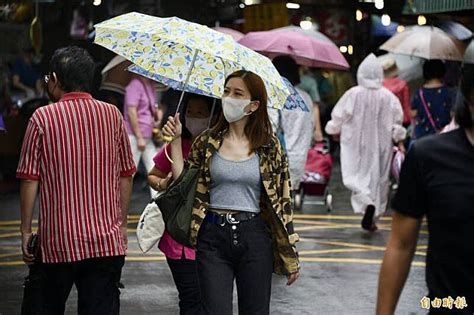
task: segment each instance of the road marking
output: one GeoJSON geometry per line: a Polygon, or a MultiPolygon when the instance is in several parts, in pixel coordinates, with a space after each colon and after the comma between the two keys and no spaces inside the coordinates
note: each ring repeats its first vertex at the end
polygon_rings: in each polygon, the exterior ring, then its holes
{"type": "MultiPolygon", "coordinates": [[[[336,258],[316,257],[301,257],[300,260],[304,262],[317,262],[338,263],[349,263],[370,264],[376,264],[380,265],[383,261],[380,259],[374,259],[352,258],[336,258]]],[[[425,262],[417,261],[413,261],[411,266],[418,267],[424,267],[426,266],[425,262]]]]}
{"type": "Polygon", "coordinates": [[[22,252],[21,251],[17,251],[19,252],[9,253],[0,254],[0,258],[12,257],[21,256],[22,254],[22,252]]]}
{"type": "Polygon", "coordinates": [[[26,266],[23,261],[3,261],[5,262],[0,262],[0,266],[15,266],[24,265],[26,266]]]}
{"type": "Polygon", "coordinates": [[[300,255],[312,255],[317,254],[336,253],[341,253],[360,252],[365,252],[374,251],[370,249],[354,248],[350,249],[346,248],[341,248],[339,249],[317,250],[299,250],[298,253],[300,255]]]}
{"type": "Polygon", "coordinates": [[[10,237],[21,236],[21,233],[20,232],[16,232],[14,233],[10,233],[0,234],[0,238],[6,238],[10,237]]]}

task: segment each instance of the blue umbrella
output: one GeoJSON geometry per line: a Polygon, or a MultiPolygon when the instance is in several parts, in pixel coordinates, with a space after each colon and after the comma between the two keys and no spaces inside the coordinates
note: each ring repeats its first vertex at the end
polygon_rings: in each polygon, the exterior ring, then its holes
{"type": "Polygon", "coordinates": [[[470,30],[463,25],[459,23],[451,21],[444,21],[438,25],[442,30],[451,35],[462,41],[467,40],[472,38],[473,34],[470,30]]]}
{"type": "MultiPolygon", "coordinates": [[[[132,72],[151,79],[155,81],[159,82],[173,89],[183,91],[183,83],[162,76],[154,73],[149,72],[143,68],[135,64],[133,64],[127,69],[132,72]]],[[[286,100],[283,109],[286,110],[298,110],[306,112],[310,112],[307,104],[306,104],[301,96],[290,82],[286,78],[282,77],[290,92],[290,94],[286,100]]],[[[215,98],[215,96],[210,94],[205,91],[201,90],[189,85],[185,85],[185,92],[202,95],[215,98]]]]}

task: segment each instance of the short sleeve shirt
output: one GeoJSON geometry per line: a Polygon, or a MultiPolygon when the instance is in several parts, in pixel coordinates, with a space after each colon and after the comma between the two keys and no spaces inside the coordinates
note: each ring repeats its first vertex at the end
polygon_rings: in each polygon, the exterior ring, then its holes
{"type": "Polygon", "coordinates": [[[421,88],[414,93],[411,104],[411,108],[417,111],[417,115],[415,118],[415,138],[419,139],[427,135],[434,134],[436,133],[449,123],[451,119],[451,112],[455,98],[455,94],[453,90],[445,86],[438,88],[421,88]],[[420,91],[422,93],[435,125],[434,127],[429,118],[420,96],[420,91]]]}
{"type": "Polygon", "coordinates": [[[152,136],[154,117],[154,108],[156,101],[156,92],[154,86],[139,79],[133,79],[126,88],[124,106],[124,119],[128,134],[133,136],[133,132],[128,114],[128,108],[132,107],[136,107],[139,128],[141,133],[144,138],[151,138],[152,136]]]}
{"type": "Polygon", "coordinates": [[[61,263],[72,262],[99,257],[125,255],[125,245],[122,238],[120,227],[123,221],[120,203],[120,177],[129,177],[135,173],[135,164],[121,114],[115,106],[94,100],[90,94],[74,92],[65,94],[60,101],[36,110],[29,122],[23,142],[17,173],[18,179],[39,181],[40,208],[38,233],[41,239],[42,260],[46,263],[61,263]]]}
{"type": "Polygon", "coordinates": [[[429,242],[426,260],[426,279],[431,298],[465,297],[469,306],[465,314],[472,314],[474,309],[474,177],[474,146],[469,142],[463,129],[459,129],[440,135],[427,137],[414,143],[407,155],[402,168],[399,188],[392,205],[395,211],[416,218],[427,217],[429,233],[429,242]]]}

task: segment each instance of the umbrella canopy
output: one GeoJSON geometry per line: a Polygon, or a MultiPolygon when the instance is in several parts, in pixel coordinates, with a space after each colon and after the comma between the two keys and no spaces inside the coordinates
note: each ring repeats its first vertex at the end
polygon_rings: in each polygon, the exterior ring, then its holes
{"type": "Polygon", "coordinates": [[[290,92],[269,59],[237,43],[231,36],[220,33],[200,24],[192,23],[175,17],[167,18],[162,18],[136,13],[128,13],[95,25],[96,31],[95,43],[109,49],[149,72],[168,78],[207,92],[214,95],[223,95],[225,77],[238,70],[246,70],[258,74],[264,81],[268,96],[269,106],[281,109],[290,92]]]}
{"type": "MultiPolygon", "coordinates": [[[[151,73],[140,67],[136,65],[131,65],[128,70],[139,75],[144,76],[161,83],[173,89],[183,91],[187,92],[206,96],[220,99],[222,95],[217,95],[210,93],[207,91],[198,89],[189,85],[183,86],[180,82],[155,74],[151,73]]],[[[301,96],[294,87],[286,78],[282,77],[282,78],[290,92],[290,94],[287,99],[283,107],[283,110],[298,110],[306,112],[309,112],[309,108],[301,96]]]]}
{"type": "Polygon", "coordinates": [[[236,30],[230,28],[222,27],[213,27],[214,30],[222,33],[225,34],[232,36],[232,37],[235,41],[239,41],[240,39],[244,37],[244,34],[236,30]]]}
{"type": "Polygon", "coordinates": [[[314,30],[305,30],[298,26],[292,25],[289,26],[288,26],[277,28],[272,30],[270,30],[275,32],[280,31],[288,31],[295,32],[309,36],[321,41],[332,43],[334,42],[328,37],[322,33],[318,31],[314,30]]]}
{"type": "Polygon", "coordinates": [[[111,61],[102,69],[101,74],[103,75],[110,71],[110,70],[123,63],[127,62],[128,64],[122,69],[124,69],[128,66],[130,62],[126,59],[123,57],[118,55],[111,59],[111,61]]]}
{"type": "Polygon", "coordinates": [[[415,81],[423,80],[422,70],[425,60],[418,57],[388,53],[377,57],[383,63],[385,60],[392,59],[394,60],[398,69],[397,77],[408,82],[415,81]]]}
{"type": "Polygon", "coordinates": [[[256,51],[258,51],[272,58],[279,55],[288,55],[294,58],[298,64],[313,67],[345,70],[349,69],[349,65],[336,46],[331,42],[323,41],[304,34],[292,31],[265,31],[261,32],[251,32],[246,35],[238,42],[256,51]]]}
{"type": "Polygon", "coordinates": [[[415,26],[407,29],[403,32],[396,34],[382,45],[380,49],[399,54],[414,56],[426,59],[437,59],[458,61],[462,61],[465,48],[462,42],[449,35],[437,27],[429,26],[415,26]]]}
{"type": "Polygon", "coordinates": [[[458,39],[459,40],[463,41],[472,38],[473,34],[470,30],[463,25],[459,23],[451,21],[445,21],[439,24],[439,28],[458,39]]]}
{"type": "Polygon", "coordinates": [[[471,41],[466,50],[464,56],[464,63],[474,64],[474,40],[472,41],[471,41]]]}

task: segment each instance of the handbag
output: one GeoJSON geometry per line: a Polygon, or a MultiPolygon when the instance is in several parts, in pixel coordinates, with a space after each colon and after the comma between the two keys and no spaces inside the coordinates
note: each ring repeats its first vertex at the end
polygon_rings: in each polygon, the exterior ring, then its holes
{"type": "MultiPolygon", "coordinates": [[[[192,215],[192,210],[195,198],[198,181],[202,173],[201,167],[197,168],[193,167],[186,163],[185,167],[178,178],[160,195],[155,200],[155,201],[162,213],[166,228],[171,237],[179,243],[187,247],[192,247],[192,246],[189,240],[190,236],[190,227],[192,215]]],[[[206,150],[204,149],[202,160],[204,161],[206,150]]],[[[209,136],[206,141],[209,142],[209,136]]],[[[205,148],[208,146],[206,142],[205,148]]]]}
{"type": "Polygon", "coordinates": [[[147,205],[143,211],[140,217],[137,227],[136,233],[138,241],[138,244],[143,253],[147,253],[161,238],[165,230],[165,226],[162,214],[155,200],[161,193],[158,193],[156,197],[151,200],[147,205]]]}
{"type": "Polygon", "coordinates": [[[399,179],[402,165],[404,161],[405,157],[404,153],[397,147],[393,147],[393,156],[391,166],[391,173],[393,178],[395,179],[396,183],[399,183],[399,179]]]}

